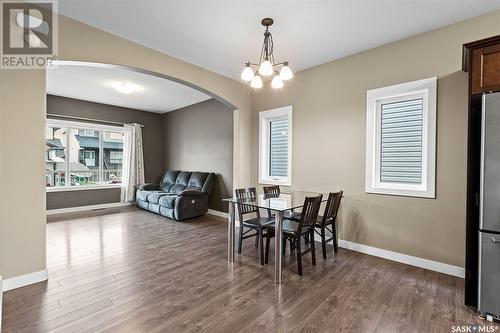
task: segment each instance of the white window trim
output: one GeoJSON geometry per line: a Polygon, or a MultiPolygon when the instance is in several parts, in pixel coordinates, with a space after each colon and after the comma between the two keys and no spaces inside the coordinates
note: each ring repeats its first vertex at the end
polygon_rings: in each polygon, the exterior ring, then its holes
{"type": "Polygon", "coordinates": [[[287,186],[292,186],[292,127],[293,129],[292,113],[293,109],[291,105],[266,111],[261,111],[259,114],[259,184],[267,184],[287,186]],[[269,176],[269,149],[270,142],[269,138],[270,126],[270,121],[284,118],[288,118],[288,166],[287,177],[273,177],[269,176]]]}
{"type": "MultiPolygon", "coordinates": [[[[46,127],[55,127],[64,128],[67,130],[66,139],[66,150],[69,145],[69,129],[85,129],[97,131],[99,132],[100,144],[100,158],[99,165],[102,166],[103,153],[102,155],[103,146],[102,144],[104,131],[109,132],[124,133],[124,130],[122,126],[107,125],[94,123],[83,122],[54,119],[46,119],[46,127]]],[[[59,192],[70,191],[93,190],[100,189],[121,188],[123,184],[97,184],[82,186],[71,186],[69,182],[66,182],[65,186],[46,187],[46,192],[59,192]]],[[[66,175],[70,175],[69,164],[67,162],[66,175]]],[[[103,179],[102,174],[103,173],[101,168],[99,168],[100,172],[100,179],[103,179]]]]}
{"type": "Polygon", "coordinates": [[[367,116],[366,127],[366,160],[365,183],[365,192],[370,193],[430,198],[435,198],[436,139],[437,77],[425,79],[371,90],[367,90],[367,108],[366,112],[367,116]],[[380,112],[381,102],[392,99],[396,100],[403,97],[416,98],[423,98],[423,121],[422,144],[422,184],[408,184],[386,183],[380,182],[380,112]]]}

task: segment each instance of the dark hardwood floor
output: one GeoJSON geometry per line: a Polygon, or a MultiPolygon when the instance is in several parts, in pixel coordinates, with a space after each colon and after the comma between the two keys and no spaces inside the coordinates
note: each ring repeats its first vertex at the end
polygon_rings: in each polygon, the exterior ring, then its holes
{"type": "Polygon", "coordinates": [[[332,248],[326,261],[317,253],[317,267],[311,266],[310,257],[304,257],[304,277],[297,276],[295,257],[288,252],[284,260],[284,282],[280,286],[273,283],[274,261],[271,255],[269,266],[260,267],[252,238],[244,243],[243,252],[231,266],[226,260],[226,220],[208,215],[186,222],[176,222],[136,208],[122,209],[49,217],[47,228],[47,262],[50,280],[11,291],[4,294],[3,332],[93,332],[98,331],[121,332],[188,332],[201,331],[224,332],[430,332],[451,332],[452,325],[485,324],[473,311],[463,305],[463,280],[450,276],[342,249],[334,257],[332,248]]]}

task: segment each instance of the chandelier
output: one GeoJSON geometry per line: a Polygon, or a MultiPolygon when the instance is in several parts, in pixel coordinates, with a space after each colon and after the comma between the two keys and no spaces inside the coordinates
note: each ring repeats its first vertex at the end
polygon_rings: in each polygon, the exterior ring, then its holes
{"type": "Polygon", "coordinates": [[[254,88],[261,88],[263,85],[262,76],[270,76],[274,74],[274,76],[271,82],[271,87],[278,89],[284,87],[284,81],[291,79],[294,75],[288,65],[288,61],[284,61],[276,63],[274,59],[273,48],[273,38],[269,30],[269,26],[273,24],[273,18],[264,18],[261,22],[266,28],[264,35],[264,41],[261,52],[260,58],[258,63],[246,62],[245,67],[241,74],[241,79],[250,82],[250,86],[254,88]],[[255,67],[256,73],[254,70],[255,67]]]}

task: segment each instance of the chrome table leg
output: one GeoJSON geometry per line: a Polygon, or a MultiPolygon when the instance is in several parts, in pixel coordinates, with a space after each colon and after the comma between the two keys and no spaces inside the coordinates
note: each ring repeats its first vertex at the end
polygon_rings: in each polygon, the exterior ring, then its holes
{"type": "Polygon", "coordinates": [[[234,260],[235,237],[235,204],[232,202],[229,203],[228,222],[228,262],[233,262],[234,260]]]}
{"type": "Polygon", "coordinates": [[[279,211],[275,214],[275,253],[275,283],[282,283],[282,258],[283,236],[283,212],[279,211]]]}

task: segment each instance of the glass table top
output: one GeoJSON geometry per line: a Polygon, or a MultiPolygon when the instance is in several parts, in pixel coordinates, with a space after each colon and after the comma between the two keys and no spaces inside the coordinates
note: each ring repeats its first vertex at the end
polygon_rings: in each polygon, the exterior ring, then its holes
{"type": "Polygon", "coordinates": [[[304,203],[304,199],[307,197],[315,197],[321,195],[323,196],[322,201],[326,202],[329,196],[321,193],[302,191],[293,191],[288,193],[281,193],[278,195],[264,195],[263,193],[257,194],[257,197],[253,198],[247,198],[239,199],[235,197],[223,199],[226,202],[232,202],[237,204],[248,205],[253,207],[257,207],[274,211],[285,211],[302,207],[304,203]]]}

